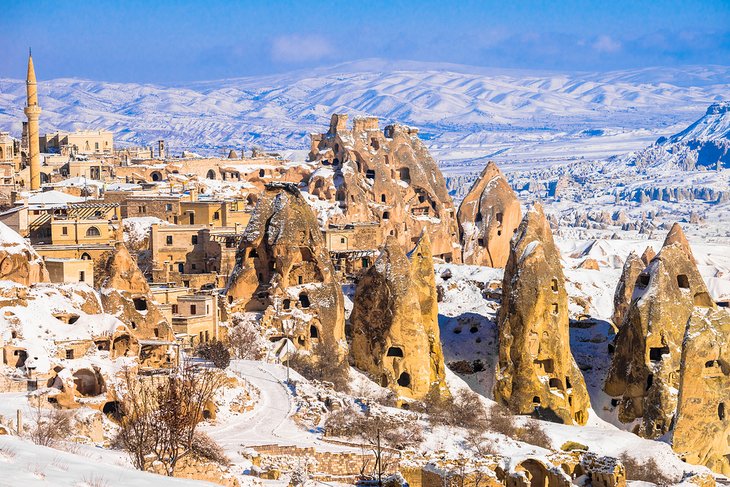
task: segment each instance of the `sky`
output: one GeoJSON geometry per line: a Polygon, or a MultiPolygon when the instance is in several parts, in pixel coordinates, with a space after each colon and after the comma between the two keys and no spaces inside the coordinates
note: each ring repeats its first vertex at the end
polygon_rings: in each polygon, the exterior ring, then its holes
{"type": "Polygon", "coordinates": [[[0,78],[24,78],[28,47],[32,46],[38,79],[70,77],[119,82],[170,83],[272,74],[371,58],[466,64],[490,68],[511,68],[568,71],[603,71],[629,68],[730,63],[730,0],[650,0],[450,1],[351,0],[347,1],[221,1],[70,1],[0,0],[0,78]]]}

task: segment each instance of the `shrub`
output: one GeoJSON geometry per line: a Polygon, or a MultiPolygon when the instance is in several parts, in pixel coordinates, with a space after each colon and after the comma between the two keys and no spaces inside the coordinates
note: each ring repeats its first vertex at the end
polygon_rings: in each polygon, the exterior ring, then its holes
{"type": "Polygon", "coordinates": [[[618,457],[625,467],[627,480],[633,480],[649,482],[662,486],[675,484],[679,479],[668,476],[656,462],[654,458],[651,458],[642,462],[624,452],[618,457]]]}
{"type": "Polygon", "coordinates": [[[265,343],[255,321],[248,319],[241,313],[235,313],[232,318],[232,325],[228,333],[228,341],[234,356],[236,359],[251,360],[260,360],[264,355],[265,343]]]}
{"type": "Polygon", "coordinates": [[[224,369],[228,367],[230,363],[230,353],[226,346],[221,341],[213,340],[215,341],[200,344],[196,350],[196,354],[201,357],[212,362],[218,369],[224,369]]]}
{"type": "Polygon", "coordinates": [[[428,394],[419,404],[415,405],[413,409],[427,413],[434,424],[444,425],[453,427],[458,426],[470,429],[483,429],[487,418],[485,408],[479,399],[478,395],[468,390],[462,390],[454,395],[445,395],[436,387],[432,387],[428,394]]]}
{"type": "Polygon", "coordinates": [[[517,434],[517,439],[524,442],[549,450],[553,448],[551,439],[537,421],[529,420],[526,425],[518,429],[517,434]]]}
{"type": "Polygon", "coordinates": [[[346,362],[340,359],[340,352],[337,347],[333,342],[325,341],[317,344],[314,348],[311,354],[296,353],[289,357],[288,365],[308,380],[324,381],[332,383],[336,391],[349,392],[349,368],[346,362]]]}
{"type": "Polygon", "coordinates": [[[502,434],[509,437],[514,438],[517,436],[517,428],[512,413],[505,407],[496,403],[489,410],[487,425],[488,430],[502,434]]]}
{"type": "Polygon", "coordinates": [[[224,465],[228,465],[230,462],[223,449],[211,438],[205,433],[196,431],[194,434],[194,440],[192,446],[192,454],[198,458],[211,461],[218,464],[224,465]]]}
{"type": "Polygon", "coordinates": [[[41,407],[40,400],[35,408],[29,433],[30,438],[35,444],[48,447],[52,447],[69,436],[71,432],[71,412],[58,409],[45,410],[41,407]]]}

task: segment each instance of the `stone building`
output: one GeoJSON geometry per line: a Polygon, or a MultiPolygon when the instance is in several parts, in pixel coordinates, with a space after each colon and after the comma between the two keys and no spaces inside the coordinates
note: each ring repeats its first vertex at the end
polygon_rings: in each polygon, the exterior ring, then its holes
{"type": "Polygon", "coordinates": [[[109,131],[104,131],[79,130],[72,132],[58,131],[54,133],[49,133],[40,138],[40,147],[43,152],[53,153],[57,153],[65,155],[74,154],[113,154],[114,150],[113,133],[109,131]]]}
{"type": "Polygon", "coordinates": [[[471,265],[481,265],[500,268],[505,266],[509,255],[511,238],[520,223],[522,216],[519,200],[506,179],[495,163],[490,161],[480,175],[461,204],[457,214],[460,231],[463,259],[463,263],[471,265]]]}
{"type": "Polygon", "coordinates": [[[443,394],[448,394],[445,382],[444,360],[439,336],[437,301],[432,257],[428,234],[424,234],[410,254],[406,256],[395,237],[389,237],[374,264],[361,274],[356,290],[350,322],[353,336],[351,353],[356,366],[365,371],[384,387],[389,387],[400,396],[422,400],[434,387],[443,394]]]}
{"type": "Polygon", "coordinates": [[[524,217],[513,238],[502,284],[502,304],[498,315],[499,345],[499,362],[496,370],[495,399],[519,414],[534,414],[541,418],[568,424],[584,425],[588,419],[589,399],[584,379],[571,353],[569,335],[568,298],[565,288],[565,281],[559,252],[555,245],[549,225],[541,206],[536,203],[524,217]]]}
{"type": "Polygon", "coordinates": [[[441,173],[425,146],[418,138],[418,129],[393,124],[380,131],[377,120],[373,117],[354,120],[351,130],[347,128],[347,115],[332,115],[328,133],[312,135],[309,159],[317,164],[317,168],[308,179],[308,190],[310,194],[335,206],[338,211],[330,213],[325,224],[377,223],[380,230],[375,247],[381,245],[389,235],[395,237],[404,249],[411,249],[424,231],[428,233],[433,246],[434,256],[446,261],[460,261],[456,213],[441,173]]]}
{"type": "Polygon", "coordinates": [[[288,340],[297,347],[311,350],[316,343],[327,341],[344,349],[344,299],[316,217],[295,184],[273,183],[266,187],[246,228],[236,256],[236,263],[229,279],[226,293],[231,312],[258,313],[262,326],[271,341],[288,340]]]}

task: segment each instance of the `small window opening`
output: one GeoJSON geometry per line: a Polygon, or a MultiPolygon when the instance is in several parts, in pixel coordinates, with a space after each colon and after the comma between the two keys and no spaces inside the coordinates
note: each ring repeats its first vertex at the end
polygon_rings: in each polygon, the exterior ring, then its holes
{"type": "Polygon", "coordinates": [[[319,337],[319,331],[317,327],[313,325],[311,325],[310,328],[310,337],[313,339],[318,339],[319,337]]]}
{"type": "Polygon", "coordinates": [[[648,286],[650,281],[650,277],[649,274],[640,274],[636,282],[636,286],[640,288],[644,288],[648,286]]]}
{"type": "Polygon", "coordinates": [[[402,372],[404,373],[401,373],[397,381],[398,385],[402,387],[410,387],[411,382],[411,378],[409,374],[406,372],[402,372]]]}
{"type": "Polygon", "coordinates": [[[551,378],[550,380],[549,378],[549,385],[550,389],[560,389],[562,385],[559,379],[555,378],[551,378]]]}
{"type": "Polygon", "coordinates": [[[290,299],[284,299],[283,302],[283,306],[284,310],[289,310],[291,306],[291,302],[290,299]]]}
{"type": "Polygon", "coordinates": [[[532,400],[533,404],[537,405],[541,404],[541,401],[539,396],[534,396],[532,400]]]}
{"type": "Polygon", "coordinates": [[[720,402],[718,406],[718,418],[721,420],[725,420],[726,414],[725,408],[725,404],[724,402],[720,402]]]}
{"type": "Polygon", "coordinates": [[[689,289],[690,287],[689,283],[688,276],[684,274],[681,274],[677,275],[677,281],[679,288],[684,289],[689,289]]]}
{"type": "Polygon", "coordinates": [[[307,294],[302,292],[299,296],[299,301],[302,307],[305,308],[309,308],[310,304],[310,301],[307,294]]]}
{"type": "Polygon", "coordinates": [[[551,308],[552,313],[555,315],[557,315],[559,311],[559,308],[558,303],[552,303],[551,308]]]}
{"type": "Polygon", "coordinates": [[[389,357],[397,357],[402,358],[404,357],[404,353],[402,347],[392,346],[388,348],[387,355],[389,357]]]}
{"type": "Polygon", "coordinates": [[[503,222],[503,213],[497,213],[496,215],[496,219],[499,225],[501,225],[503,222]]]}
{"type": "Polygon", "coordinates": [[[658,362],[662,360],[662,355],[670,353],[669,347],[666,346],[662,347],[654,347],[650,348],[650,352],[649,355],[650,361],[654,362],[658,362]]]}
{"type": "Polygon", "coordinates": [[[558,292],[558,280],[555,278],[554,277],[551,281],[551,290],[554,292],[558,292]]]}
{"type": "Polygon", "coordinates": [[[145,298],[133,298],[133,300],[134,306],[137,311],[142,311],[147,310],[147,302],[145,298]]]}

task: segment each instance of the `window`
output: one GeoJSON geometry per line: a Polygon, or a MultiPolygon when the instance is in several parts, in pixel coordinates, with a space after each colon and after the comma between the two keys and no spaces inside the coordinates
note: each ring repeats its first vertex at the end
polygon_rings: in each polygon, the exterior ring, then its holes
{"type": "Polygon", "coordinates": [[[559,379],[555,378],[551,378],[550,380],[549,378],[549,385],[550,389],[561,389],[562,387],[561,381],[559,379]]]}
{"type": "Polygon", "coordinates": [[[65,354],[66,359],[74,359],[74,350],[72,349],[66,349],[65,354]]]}
{"type": "Polygon", "coordinates": [[[208,342],[209,340],[209,331],[206,330],[205,333],[205,341],[208,342]]]}
{"type": "Polygon", "coordinates": [[[302,292],[299,296],[299,300],[302,307],[305,308],[309,308],[310,304],[310,301],[307,294],[302,292]]]}
{"type": "Polygon", "coordinates": [[[684,274],[681,274],[677,275],[677,281],[679,288],[684,289],[689,289],[690,287],[689,283],[688,276],[684,274]]]}
{"type": "Polygon", "coordinates": [[[65,225],[63,228],[62,226],[62,235],[68,235],[68,229],[65,225]]]}
{"type": "Polygon", "coordinates": [[[193,245],[197,245],[198,243],[198,236],[196,235],[192,235],[191,238],[191,244],[193,245]]]}
{"type": "Polygon", "coordinates": [[[373,170],[367,170],[366,173],[366,178],[369,179],[375,179],[375,171],[373,170]]]}
{"type": "Polygon", "coordinates": [[[87,237],[97,237],[101,235],[99,229],[96,227],[92,226],[87,229],[86,234],[87,237]]]}
{"type": "Polygon", "coordinates": [[[409,387],[411,383],[411,379],[410,375],[406,372],[402,372],[397,381],[398,385],[402,387],[409,387]]]}
{"type": "Polygon", "coordinates": [[[169,203],[165,205],[165,208],[167,212],[173,211],[173,205],[169,203]]]}
{"type": "Polygon", "coordinates": [[[552,303],[552,313],[556,315],[558,314],[559,310],[558,303],[552,303]]]}
{"type": "Polygon", "coordinates": [[[259,172],[259,177],[264,177],[265,175],[265,171],[264,169],[260,169],[259,172]]]}
{"type": "Polygon", "coordinates": [[[198,269],[197,268],[197,264],[193,263],[191,265],[191,269],[194,270],[198,269]]]}
{"type": "Polygon", "coordinates": [[[650,348],[650,354],[649,352],[650,361],[655,362],[661,361],[664,354],[669,354],[670,352],[669,347],[666,346],[662,347],[654,347],[650,348]]]}
{"type": "Polygon", "coordinates": [[[383,212],[383,220],[389,220],[390,215],[388,211],[384,211],[386,212],[383,212]]]}
{"type": "Polygon", "coordinates": [[[496,219],[499,225],[501,225],[503,222],[503,213],[497,213],[496,215],[496,219]]]}
{"type": "Polygon", "coordinates": [[[172,309],[172,313],[174,314],[178,314],[179,311],[178,306],[177,304],[173,304],[171,307],[172,309]]]}
{"type": "Polygon", "coordinates": [[[220,214],[219,212],[215,212],[213,216],[214,221],[215,220],[219,220],[220,218],[220,214]]]}
{"type": "Polygon", "coordinates": [[[650,275],[648,274],[640,274],[636,282],[636,286],[640,288],[645,288],[649,285],[650,279],[650,275]]]}
{"type": "Polygon", "coordinates": [[[319,337],[319,331],[317,327],[313,325],[311,325],[310,328],[310,337],[313,339],[318,339],[319,337]]]}
{"type": "Polygon", "coordinates": [[[173,239],[172,235],[168,235],[167,237],[166,235],[166,245],[172,245],[173,243],[173,239]]]}
{"type": "Polygon", "coordinates": [[[721,402],[718,406],[718,417],[720,420],[724,420],[726,415],[725,408],[725,403],[721,402]]]}
{"type": "Polygon", "coordinates": [[[478,223],[482,221],[483,217],[481,212],[477,212],[476,216],[475,217],[475,222],[478,223]]]}
{"type": "Polygon", "coordinates": [[[159,338],[160,334],[159,336],[159,328],[154,328],[153,331],[155,337],[159,338]]]}
{"type": "Polygon", "coordinates": [[[385,194],[381,194],[381,203],[386,203],[387,198],[385,194]]]}
{"type": "Polygon", "coordinates": [[[196,315],[197,313],[197,306],[195,304],[191,304],[190,307],[190,311],[191,315],[196,315]]]}
{"type": "Polygon", "coordinates": [[[95,142],[95,149],[98,150],[99,148],[99,143],[97,142],[95,142]]]}
{"type": "Polygon", "coordinates": [[[401,358],[404,357],[403,349],[399,347],[394,346],[390,346],[387,352],[387,356],[390,357],[397,357],[401,358]]]}
{"type": "Polygon", "coordinates": [[[79,274],[79,281],[81,282],[85,282],[85,271],[80,271],[79,274]]]}
{"type": "Polygon", "coordinates": [[[342,237],[340,239],[340,243],[343,244],[347,243],[346,242],[346,238],[342,237]]]}
{"type": "Polygon", "coordinates": [[[133,300],[134,306],[137,311],[143,311],[147,310],[147,302],[145,298],[139,297],[137,298],[133,298],[133,300]]]}
{"type": "Polygon", "coordinates": [[[555,278],[554,277],[551,281],[551,290],[554,292],[558,292],[558,280],[555,278]]]}
{"type": "Polygon", "coordinates": [[[284,310],[289,310],[291,305],[291,303],[290,299],[284,299],[283,302],[283,306],[284,310]]]}

